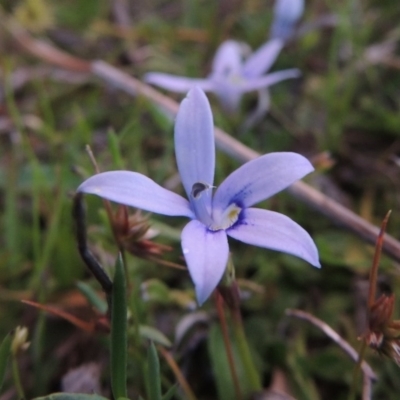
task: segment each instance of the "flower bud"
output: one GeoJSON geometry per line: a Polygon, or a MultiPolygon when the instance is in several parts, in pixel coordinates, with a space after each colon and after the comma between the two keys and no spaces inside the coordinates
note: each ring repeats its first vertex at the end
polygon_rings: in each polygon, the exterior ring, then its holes
{"type": "Polygon", "coordinates": [[[31,343],[27,341],[28,335],[28,328],[19,326],[15,329],[14,336],[11,346],[11,351],[14,356],[20,351],[24,351],[28,348],[30,344],[31,343]]]}

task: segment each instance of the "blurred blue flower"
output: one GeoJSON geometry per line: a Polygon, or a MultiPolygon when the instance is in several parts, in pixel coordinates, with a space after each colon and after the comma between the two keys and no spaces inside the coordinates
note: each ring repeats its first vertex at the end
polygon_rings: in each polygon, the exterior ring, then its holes
{"type": "Polygon", "coordinates": [[[218,284],[226,268],[229,251],[227,235],[243,242],[296,255],[319,268],[318,252],[313,241],[307,232],[291,219],[279,213],[250,207],[253,205],[277,193],[313,170],[308,160],[299,154],[287,152],[266,154],[243,165],[225,179],[212,196],[215,164],[215,145],[213,119],[209,103],[203,91],[195,86],[188,94],[181,104],[175,123],[175,149],[177,164],[183,186],[189,200],[162,187],[142,174],[128,171],[113,171],[96,174],[85,181],[77,188],[78,192],[91,193],[115,202],[157,213],[172,216],[184,216],[192,219],[184,228],[181,235],[182,249],[190,274],[195,286],[198,303],[202,304],[210,295],[218,284]]]}
{"type": "Polygon", "coordinates": [[[297,23],[303,14],[304,10],[304,0],[276,0],[274,11],[274,15],[270,36],[273,39],[279,39],[286,40],[290,38],[293,34],[297,23]]]}
{"type": "Polygon", "coordinates": [[[245,46],[239,42],[233,40],[229,40],[222,43],[218,49],[214,58],[210,75],[204,79],[200,79],[177,76],[169,74],[153,72],[147,73],[144,77],[145,81],[165,89],[181,93],[187,93],[192,87],[196,86],[207,92],[213,92],[218,98],[224,108],[230,112],[234,112],[238,110],[241,98],[244,93],[266,88],[279,82],[287,79],[300,77],[300,71],[297,69],[290,69],[264,74],[269,70],[279,54],[285,42],[280,39],[274,39],[267,42],[256,51],[245,58],[245,46]]]}

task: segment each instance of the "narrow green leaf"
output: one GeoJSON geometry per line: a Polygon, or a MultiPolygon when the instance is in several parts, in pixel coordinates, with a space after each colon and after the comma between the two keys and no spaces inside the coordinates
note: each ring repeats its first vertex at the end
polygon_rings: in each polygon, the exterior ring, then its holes
{"type": "Polygon", "coordinates": [[[12,341],[12,337],[9,333],[3,340],[0,346],[0,391],[3,385],[9,357],[11,346],[12,341]]]}
{"type": "MultiPolygon", "coordinates": [[[[208,345],[208,351],[210,358],[213,372],[215,377],[218,394],[218,399],[223,400],[230,400],[236,398],[233,379],[230,370],[222,333],[220,328],[217,324],[213,324],[210,330],[208,345]]],[[[231,342],[234,361],[240,388],[242,392],[243,398],[249,398],[254,391],[251,382],[248,381],[246,366],[241,363],[240,353],[238,347],[238,345],[231,336],[231,342]]]]}
{"type": "Polygon", "coordinates": [[[162,332],[155,328],[150,326],[144,325],[140,325],[139,328],[139,332],[141,337],[149,340],[156,343],[160,344],[165,347],[172,347],[172,343],[171,342],[162,332]]]}
{"type": "Polygon", "coordinates": [[[111,385],[114,398],[127,397],[126,379],[127,369],[127,306],[126,285],[123,261],[120,253],[117,259],[115,270],[112,293],[111,334],[111,385]]]}
{"type": "MultiPolygon", "coordinates": [[[[222,400],[236,399],[233,380],[231,375],[223,340],[222,333],[217,325],[213,325],[209,333],[208,348],[208,352],[210,357],[212,369],[213,369],[218,393],[219,394],[218,398],[222,400]]],[[[236,367],[239,366],[235,362],[236,367]]],[[[231,349],[235,352],[234,348],[231,349]]]]}
{"type": "Polygon", "coordinates": [[[33,400],[108,400],[107,398],[94,394],[89,394],[69,393],[52,393],[54,394],[47,395],[47,396],[34,398],[33,400]]]}
{"type": "Polygon", "coordinates": [[[242,322],[235,321],[233,325],[234,337],[236,347],[238,351],[240,362],[243,368],[245,380],[250,386],[252,392],[256,392],[262,389],[261,381],[259,372],[255,366],[248,342],[245,334],[244,329],[242,322]]]}
{"type": "Polygon", "coordinates": [[[107,136],[109,147],[113,160],[115,166],[120,169],[124,169],[124,164],[122,158],[121,158],[119,141],[118,137],[114,131],[110,129],[107,136]]]}
{"type": "Polygon", "coordinates": [[[162,400],[168,400],[172,399],[172,398],[175,394],[178,388],[178,385],[176,384],[172,386],[171,386],[167,392],[162,396],[162,400]]]}
{"type": "Polygon", "coordinates": [[[96,308],[101,314],[105,314],[107,311],[108,306],[106,301],[100,297],[94,289],[85,283],[80,281],[77,284],[77,286],[78,290],[82,293],[92,306],[96,308]]]}
{"type": "Polygon", "coordinates": [[[160,368],[158,355],[155,346],[153,342],[150,342],[150,345],[148,349],[147,356],[147,372],[146,376],[147,386],[147,392],[149,400],[162,400],[161,389],[160,372],[160,368]]]}

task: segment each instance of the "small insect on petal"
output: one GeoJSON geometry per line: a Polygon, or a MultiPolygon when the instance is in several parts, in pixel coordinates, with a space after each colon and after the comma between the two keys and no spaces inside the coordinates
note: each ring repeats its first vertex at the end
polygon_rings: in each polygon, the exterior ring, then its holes
{"type": "Polygon", "coordinates": [[[196,199],[200,198],[201,194],[205,191],[215,187],[216,186],[213,186],[203,182],[195,182],[192,187],[191,196],[195,199],[196,199]]]}

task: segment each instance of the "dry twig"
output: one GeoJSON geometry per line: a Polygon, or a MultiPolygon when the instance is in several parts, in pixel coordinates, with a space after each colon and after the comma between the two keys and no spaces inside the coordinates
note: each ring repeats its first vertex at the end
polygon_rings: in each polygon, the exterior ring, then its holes
{"type": "MultiPolygon", "coordinates": [[[[326,323],[311,314],[301,310],[293,309],[286,310],[286,315],[304,320],[315,326],[327,335],[331,339],[357,363],[359,358],[358,352],[354,348],[326,323]]],[[[362,361],[361,368],[364,376],[363,385],[363,400],[370,400],[372,395],[372,382],[377,380],[377,376],[366,361],[362,361]]]]}

